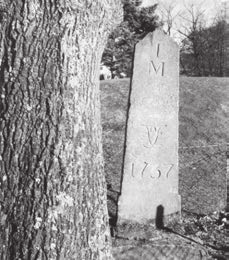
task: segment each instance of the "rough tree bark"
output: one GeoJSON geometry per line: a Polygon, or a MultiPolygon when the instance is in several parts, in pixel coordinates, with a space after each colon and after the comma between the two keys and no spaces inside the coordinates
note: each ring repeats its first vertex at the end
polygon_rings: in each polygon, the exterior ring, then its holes
{"type": "Polygon", "coordinates": [[[121,0],[7,0],[0,2],[0,20],[1,24],[0,41],[0,168],[0,259],[26,259],[30,260],[37,259],[111,259],[106,197],[106,189],[103,169],[100,118],[99,83],[99,65],[106,38],[114,26],[120,22],[122,15],[121,0]]]}

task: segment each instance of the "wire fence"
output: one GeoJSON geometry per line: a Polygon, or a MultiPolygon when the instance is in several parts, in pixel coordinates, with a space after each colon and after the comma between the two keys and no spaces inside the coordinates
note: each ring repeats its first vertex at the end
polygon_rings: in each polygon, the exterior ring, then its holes
{"type": "Polygon", "coordinates": [[[219,208],[222,202],[225,206],[225,202],[229,208],[229,198],[226,194],[228,190],[229,186],[227,182],[229,177],[229,143],[216,143],[212,144],[198,144],[190,145],[182,144],[179,148],[179,168],[180,172],[179,176],[180,180],[180,189],[181,193],[186,200],[184,202],[186,208],[193,207],[201,212],[203,209],[207,211],[219,208]]]}
{"type": "Polygon", "coordinates": [[[197,164],[203,162],[213,161],[217,164],[216,160],[224,161],[226,166],[226,162],[229,158],[229,143],[214,143],[216,144],[194,145],[188,145],[190,146],[181,145],[179,148],[180,168],[181,169],[183,169],[191,166],[192,165],[197,164]]]}

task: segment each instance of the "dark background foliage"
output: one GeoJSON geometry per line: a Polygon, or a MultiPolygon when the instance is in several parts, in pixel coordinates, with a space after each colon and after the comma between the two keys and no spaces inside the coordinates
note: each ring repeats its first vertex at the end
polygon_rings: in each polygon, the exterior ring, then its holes
{"type": "Polygon", "coordinates": [[[192,76],[216,76],[220,77],[225,76],[225,52],[227,51],[225,47],[225,43],[227,36],[227,31],[226,29],[228,25],[222,20],[208,27],[202,28],[204,27],[193,28],[186,36],[182,42],[181,51],[181,74],[192,76]]]}
{"type": "MultiPolygon", "coordinates": [[[[217,18],[211,24],[207,26],[201,15],[196,15],[192,12],[193,18],[186,33],[181,30],[178,30],[183,39],[180,44],[180,72],[182,75],[193,76],[219,76],[217,77],[227,76],[226,61],[226,52],[227,50],[226,45],[229,38],[229,25],[225,22],[224,17],[217,18]]],[[[156,4],[150,7],[140,9],[141,1],[135,0],[123,0],[124,14],[123,22],[111,33],[102,57],[102,64],[108,67],[112,74],[112,78],[129,77],[131,76],[134,48],[135,44],[150,32],[154,31],[157,27],[161,27],[163,23],[155,12],[157,8],[156,4]]]]}
{"type": "Polygon", "coordinates": [[[108,42],[103,54],[102,63],[110,69],[112,73],[112,78],[116,77],[114,76],[120,77],[120,73],[124,73],[128,78],[131,74],[132,63],[133,57],[134,47],[136,43],[146,35],[146,34],[155,30],[155,28],[159,26],[159,20],[155,12],[157,5],[145,8],[138,8],[142,1],[133,1],[123,0],[124,13],[124,17],[123,21],[117,29],[113,31],[108,40],[108,42]]]}

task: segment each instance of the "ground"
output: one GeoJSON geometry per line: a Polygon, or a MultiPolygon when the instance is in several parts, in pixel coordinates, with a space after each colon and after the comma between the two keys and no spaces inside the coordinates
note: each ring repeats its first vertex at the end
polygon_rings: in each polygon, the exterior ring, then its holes
{"type": "MultiPolygon", "coordinates": [[[[105,167],[108,191],[108,206],[113,235],[117,237],[113,239],[114,251],[117,259],[136,259],[132,255],[142,254],[147,251],[149,259],[157,259],[157,254],[164,254],[165,259],[171,259],[166,256],[166,252],[171,255],[174,253],[179,258],[170,258],[173,259],[188,259],[183,257],[180,253],[185,247],[191,259],[215,259],[211,257],[213,256],[217,259],[225,259],[228,250],[227,231],[226,224],[222,222],[222,214],[219,213],[219,208],[212,208],[211,212],[216,211],[214,215],[209,212],[202,215],[197,212],[203,210],[201,205],[193,210],[195,214],[188,212],[185,208],[190,208],[195,198],[191,198],[182,204],[182,218],[175,223],[170,223],[166,230],[157,231],[153,225],[147,237],[141,235],[137,230],[132,229],[133,235],[130,237],[124,234],[120,237],[115,228],[117,213],[117,202],[120,190],[124,146],[130,79],[101,81],[101,88],[102,115],[103,135],[103,140],[105,163],[105,167]],[[165,247],[161,248],[160,244],[166,242],[165,247]],[[156,250],[159,245],[160,250],[156,250]],[[179,247],[184,248],[179,251],[179,247]]],[[[202,168],[209,170],[217,165],[215,177],[220,178],[225,171],[225,154],[229,140],[228,124],[229,108],[229,78],[195,78],[181,77],[180,82],[180,105],[179,126],[180,130],[179,135],[180,178],[183,184],[179,192],[187,195],[188,190],[188,186],[192,180],[193,172],[196,168],[200,171],[199,175],[205,173],[202,168]]],[[[197,197],[203,195],[198,193],[199,190],[198,183],[192,183],[197,197]]],[[[209,181],[207,177],[204,186],[207,187],[213,182],[213,187],[209,187],[210,189],[214,188],[214,179],[209,181]]],[[[216,190],[224,200],[221,190],[221,183],[216,190]]],[[[204,196],[208,192],[203,189],[204,196]]],[[[148,259],[139,257],[137,259],[148,259]]],[[[226,184],[224,180],[222,184],[226,184]]]]}
{"type": "Polygon", "coordinates": [[[183,212],[182,217],[177,221],[173,221],[167,224],[165,228],[161,230],[156,229],[153,224],[149,225],[146,232],[143,231],[144,227],[142,229],[142,233],[139,229],[135,230],[132,228],[128,230],[127,234],[117,235],[113,240],[113,251],[116,259],[121,260],[121,259],[125,260],[130,259],[134,260],[159,259],[157,260],[166,259],[164,260],[173,259],[179,260],[188,259],[192,260],[203,259],[218,259],[225,260],[229,259],[229,246],[228,248],[229,240],[228,231],[229,225],[222,223],[221,218],[218,213],[213,214],[201,217],[193,214],[188,214],[183,212]]]}

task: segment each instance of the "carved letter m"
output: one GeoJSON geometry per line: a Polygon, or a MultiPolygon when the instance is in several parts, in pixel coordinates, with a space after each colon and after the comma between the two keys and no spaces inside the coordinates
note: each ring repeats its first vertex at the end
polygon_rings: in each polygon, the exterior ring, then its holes
{"type": "Polygon", "coordinates": [[[164,62],[163,62],[160,64],[159,65],[157,68],[153,61],[150,61],[151,67],[153,67],[153,68],[157,75],[158,73],[158,72],[162,66],[162,69],[161,76],[164,76],[164,62]]]}

